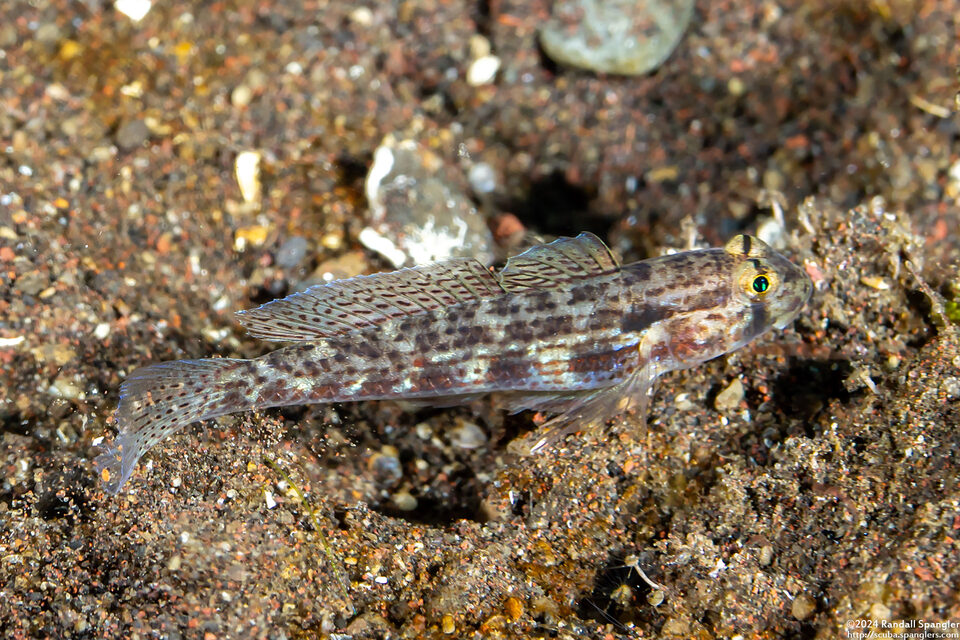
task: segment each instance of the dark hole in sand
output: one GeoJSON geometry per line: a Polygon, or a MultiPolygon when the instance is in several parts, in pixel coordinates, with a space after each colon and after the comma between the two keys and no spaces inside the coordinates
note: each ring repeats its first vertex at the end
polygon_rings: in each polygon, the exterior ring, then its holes
{"type": "MultiPolygon", "coordinates": [[[[842,403],[847,403],[853,394],[846,389],[844,382],[853,371],[850,362],[846,360],[801,360],[792,363],[789,368],[774,379],[771,385],[771,400],[776,410],[790,417],[796,418],[806,425],[812,424],[814,418],[834,400],[838,400],[842,403]]],[[[806,433],[811,437],[816,434],[806,433]]]]}
{"type": "MultiPolygon", "coordinates": [[[[654,607],[648,603],[647,597],[653,589],[640,575],[634,566],[627,566],[627,555],[619,551],[610,555],[606,564],[596,575],[592,591],[580,600],[578,614],[579,618],[592,620],[622,628],[630,624],[637,624],[645,620],[653,620],[659,616],[654,607]]],[[[651,574],[656,570],[655,563],[645,563],[641,561],[639,565],[652,580],[656,581],[657,577],[651,574]]]]}
{"type": "Polygon", "coordinates": [[[411,511],[402,511],[392,507],[388,504],[379,506],[371,505],[371,510],[416,524],[436,526],[445,525],[461,520],[469,520],[481,523],[485,521],[480,510],[480,499],[478,494],[469,495],[458,495],[454,501],[419,497],[417,508],[411,511]]]}
{"type": "Polygon", "coordinates": [[[66,519],[72,521],[89,515],[90,507],[86,491],[93,483],[93,478],[85,475],[82,469],[76,468],[60,473],[55,473],[50,475],[49,479],[51,483],[46,491],[42,492],[35,505],[36,515],[47,521],[66,519]]]}
{"type": "Polygon", "coordinates": [[[588,189],[569,183],[562,171],[556,170],[551,173],[532,182],[529,186],[525,198],[511,202],[504,203],[501,209],[511,211],[530,229],[550,235],[565,236],[573,236],[584,231],[592,232],[602,238],[606,238],[611,225],[610,221],[589,212],[592,196],[588,189]]]}

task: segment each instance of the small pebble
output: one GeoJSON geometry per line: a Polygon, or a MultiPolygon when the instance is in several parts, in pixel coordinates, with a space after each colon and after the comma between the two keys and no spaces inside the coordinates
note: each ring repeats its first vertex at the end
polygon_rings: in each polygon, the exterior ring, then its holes
{"type": "Polygon", "coordinates": [[[399,460],[399,454],[394,447],[388,446],[384,446],[379,453],[374,453],[368,461],[368,468],[374,473],[375,479],[378,485],[387,487],[396,485],[403,476],[403,471],[402,466],[399,460]]]}
{"type": "Polygon", "coordinates": [[[943,379],[940,386],[941,392],[946,399],[951,401],[960,397],[960,379],[953,377],[948,377],[943,379]]]}
{"type": "Polygon", "coordinates": [[[11,22],[7,21],[2,25],[0,25],[0,48],[11,48],[15,46],[18,40],[17,29],[11,22]]]}
{"type": "Polygon", "coordinates": [[[234,106],[242,108],[248,106],[252,100],[253,94],[251,88],[245,85],[240,85],[235,87],[231,94],[231,102],[234,106]]]}
{"type": "Polygon", "coordinates": [[[469,50],[471,59],[475,60],[488,55],[491,53],[491,44],[489,40],[481,34],[474,34],[469,39],[469,50]]]}
{"type": "Polygon", "coordinates": [[[96,339],[103,340],[111,333],[111,328],[109,323],[104,322],[98,324],[95,328],[93,334],[96,339]]]}
{"type": "Polygon", "coordinates": [[[478,194],[484,194],[489,193],[495,190],[497,186],[496,175],[493,168],[487,163],[482,162],[476,164],[471,167],[468,173],[468,180],[474,192],[478,194]]]}
{"type": "Polygon", "coordinates": [[[441,623],[441,627],[444,634],[451,635],[456,631],[456,627],[454,621],[453,616],[449,614],[442,615],[441,623]]]}
{"type": "Polygon", "coordinates": [[[151,0],[116,0],[113,7],[119,12],[125,15],[135,22],[141,21],[151,9],[152,5],[151,0]]]}
{"type": "Polygon", "coordinates": [[[660,632],[661,637],[666,637],[689,638],[694,636],[690,627],[690,623],[683,617],[668,617],[661,627],[660,632]]]}
{"type": "Polygon", "coordinates": [[[298,236],[293,236],[285,241],[281,246],[277,252],[276,261],[279,266],[286,268],[291,268],[297,266],[302,262],[306,255],[308,243],[305,238],[298,236]]]}
{"type": "Polygon", "coordinates": [[[373,13],[369,7],[361,6],[353,10],[350,14],[350,20],[354,23],[361,26],[371,26],[373,19],[373,13]]]}
{"type": "Polygon", "coordinates": [[[744,397],[744,388],[740,378],[735,378],[728,386],[717,395],[714,405],[717,411],[724,413],[731,412],[737,408],[744,397]]]}
{"type": "Polygon", "coordinates": [[[733,96],[738,97],[744,94],[746,88],[743,80],[735,76],[728,81],[727,86],[728,92],[733,96]]]}
{"type": "Polygon", "coordinates": [[[395,493],[391,497],[391,501],[398,510],[407,512],[415,510],[418,505],[417,499],[407,491],[400,491],[395,493]]]}
{"type": "Polygon", "coordinates": [[[452,444],[457,447],[464,449],[476,449],[487,443],[487,436],[480,427],[473,423],[464,420],[450,432],[450,439],[452,444]]]}
{"type": "Polygon", "coordinates": [[[890,283],[886,281],[883,277],[875,276],[862,276],[859,281],[865,285],[877,290],[889,290],[891,287],[890,283]]]}
{"type": "Polygon", "coordinates": [[[337,231],[339,232],[329,232],[322,235],[320,239],[320,244],[325,248],[336,251],[342,247],[344,242],[344,233],[337,231]]]}
{"type": "Polygon", "coordinates": [[[75,351],[68,345],[60,343],[54,343],[45,345],[30,350],[38,362],[45,363],[53,363],[61,367],[74,360],[77,356],[75,351]]]}
{"type": "Polygon", "coordinates": [[[793,601],[791,608],[791,615],[798,620],[804,620],[810,617],[815,611],[816,607],[816,603],[813,597],[805,593],[803,594],[799,594],[793,601]]]}
{"type": "Polygon", "coordinates": [[[62,38],[62,31],[55,22],[47,22],[40,25],[36,30],[35,34],[36,40],[46,45],[56,44],[62,38]]]}
{"type": "Polygon", "coordinates": [[[546,54],[559,63],[603,73],[627,75],[641,75],[654,70],[662,64],[677,46],[691,19],[693,12],[693,0],[559,0],[552,4],[551,16],[540,32],[540,41],[546,54]]]}
{"type": "Polygon", "coordinates": [[[55,395],[70,400],[81,399],[85,396],[75,382],[65,375],[60,375],[55,380],[51,388],[51,392],[55,395]]]}
{"type": "Polygon", "coordinates": [[[490,84],[494,79],[501,65],[501,61],[497,56],[491,55],[487,55],[474,60],[470,65],[467,72],[466,79],[468,84],[475,87],[490,84]]]}
{"type": "Polygon", "coordinates": [[[259,153],[255,151],[243,151],[238,154],[235,163],[235,175],[243,198],[245,202],[253,204],[259,204],[261,191],[260,176],[260,163],[261,157],[259,153]]]}
{"type": "Polygon", "coordinates": [[[142,145],[150,137],[150,130],[144,120],[134,120],[125,124],[117,131],[116,138],[116,143],[121,149],[129,151],[142,145]]]}
{"type": "Polygon", "coordinates": [[[765,545],[759,549],[758,562],[761,566],[768,566],[772,562],[774,551],[772,545],[765,545]]]}
{"type": "Polygon", "coordinates": [[[426,422],[420,422],[415,427],[415,432],[419,438],[425,440],[429,440],[433,435],[433,430],[430,424],[426,422]]]}
{"type": "Polygon", "coordinates": [[[524,607],[521,601],[515,597],[508,597],[505,603],[504,608],[508,618],[513,622],[516,622],[523,615],[524,607]]]}
{"type": "Polygon", "coordinates": [[[690,394],[685,392],[678,394],[674,397],[674,405],[681,411],[690,411],[696,408],[696,404],[690,399],[690,394]]]}
{"type": "Polygon", "coordinates": [[[14,283],[14,289],[20,292],[28,295],[35,296],[47,286],[50,278],[39,271],[34,271],[23,275],[16,279],[14,283]]]}
{"type": "Polygon", "coordinates": [[[875,602],[870,608],[868,616],[874,620],[891,620],[892,616],[892,611],[888,606],[879,602],[875,602]]]}
{"type": "Polygon", "coordinates": [[[496,215],[491,221],[491,229],[496,243],[501,247],[507,249],[519,247],[526,235],[526,228],[520,220],[512,213],[507,212],[496,215]]]}
{"type": "Polygon", "coordinates": [[[949,197],[954,198],[960,198],[960,160],[956,160],[947,170],[947,179],[946,192],[949,197]]]}
{"type": "Polygon", "coordinates": [[[251,225],[253,226],[243,227],[236,230],[234,241],[234,249],[239,252],[244,250],[248,244],[255,247],[260,246],[265,242],[268,234],[268,229],[261,225],[251,225]]]}

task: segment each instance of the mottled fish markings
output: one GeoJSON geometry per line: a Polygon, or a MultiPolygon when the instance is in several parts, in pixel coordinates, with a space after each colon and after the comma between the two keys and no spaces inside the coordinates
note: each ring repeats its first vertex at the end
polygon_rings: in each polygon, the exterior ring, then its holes
{"type": "Polygon", "coordinates": [[[294,343],[253,360],[229,359],[184,360],[151,365],[134,371],[122,385],[116,416],[120,430],[117,445],[96,458],[107,491],[117,492],[130,476],[138,459],[158,442],[189,423],[246,410],[310,403],[386,399],[414,399],[438,405],[456,404],[490,392],[501,392],[505,407],[515,411],[531,409],[557,413],[532,452],[585,423],[615,415],[632,400],[643,407],[656,377],[664,372],[693,366],[738,348],[772,328],[782,328],[794,319],[811,294],[812,285],[805,273],[755,237],[739,234],[721,249],[691,251],[621,266],[598,237],[585,233],[575,238],[563,238],[511,258],[498,274],[471,259],[456,259],[434,265],[332,282],[237,314],[252,337],[294,343]]]}

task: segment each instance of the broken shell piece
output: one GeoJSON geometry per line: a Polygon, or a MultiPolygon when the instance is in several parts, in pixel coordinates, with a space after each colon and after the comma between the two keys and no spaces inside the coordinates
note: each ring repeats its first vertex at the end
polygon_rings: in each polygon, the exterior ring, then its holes
{"type": "Polygon", "coordinates": [[[485,55],[473,61],[469,66],[466,77],[467,83],[472,86],[476,87],[492,83],[501,65],[500,59],[496,56],[492,55],[485,55]]]}
{"type": "Polygon", "coordinates": [[[464,176],[456,169],[448,167],[438,155],[411,140],[398,141],[388,135],[374,154],[374,161],[367,175],[365,190],[370,208],[370,223],[361,233],[359,239],[367,248],[380,254],[396,267],[433,263],[455,257],[473,257],[487,265],[493,261],[493,240],[484,218],[476,209],[466,193],[464,176]]]}
{"type": "Polygon", "coordinates": [[[242,197],[246,203],[259,206],[261,197],[260,166],[261,156],[259,152],[251,151],[243,151],[238,154],[235,163],[235,174],[242,197]]]}
{"type": "Polygon", "coordinates": [[[140,22],[150,10],[152,6],[151,0],[116,0],[114,7],[117,11],[125,15],[135,22],[140,22]]]}

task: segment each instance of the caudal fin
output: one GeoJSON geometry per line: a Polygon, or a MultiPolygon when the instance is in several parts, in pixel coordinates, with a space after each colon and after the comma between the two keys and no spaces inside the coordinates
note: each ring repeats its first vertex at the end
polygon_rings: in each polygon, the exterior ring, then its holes
{"type": "Polygon", "coordinates": [[[115,415],[119,426],[119,433],[113,447],[102,446],[104,452],[94,460],[107,492],[115,495],[131,475],[135,464],[144,453],[166,437],[190,423],[251,408],[250,401],[232,389],[230,373],[240,369],[246,361],[237,359],[201,359],[159,363],[135,370],[121,386],[119,404],[115,415]]]}

